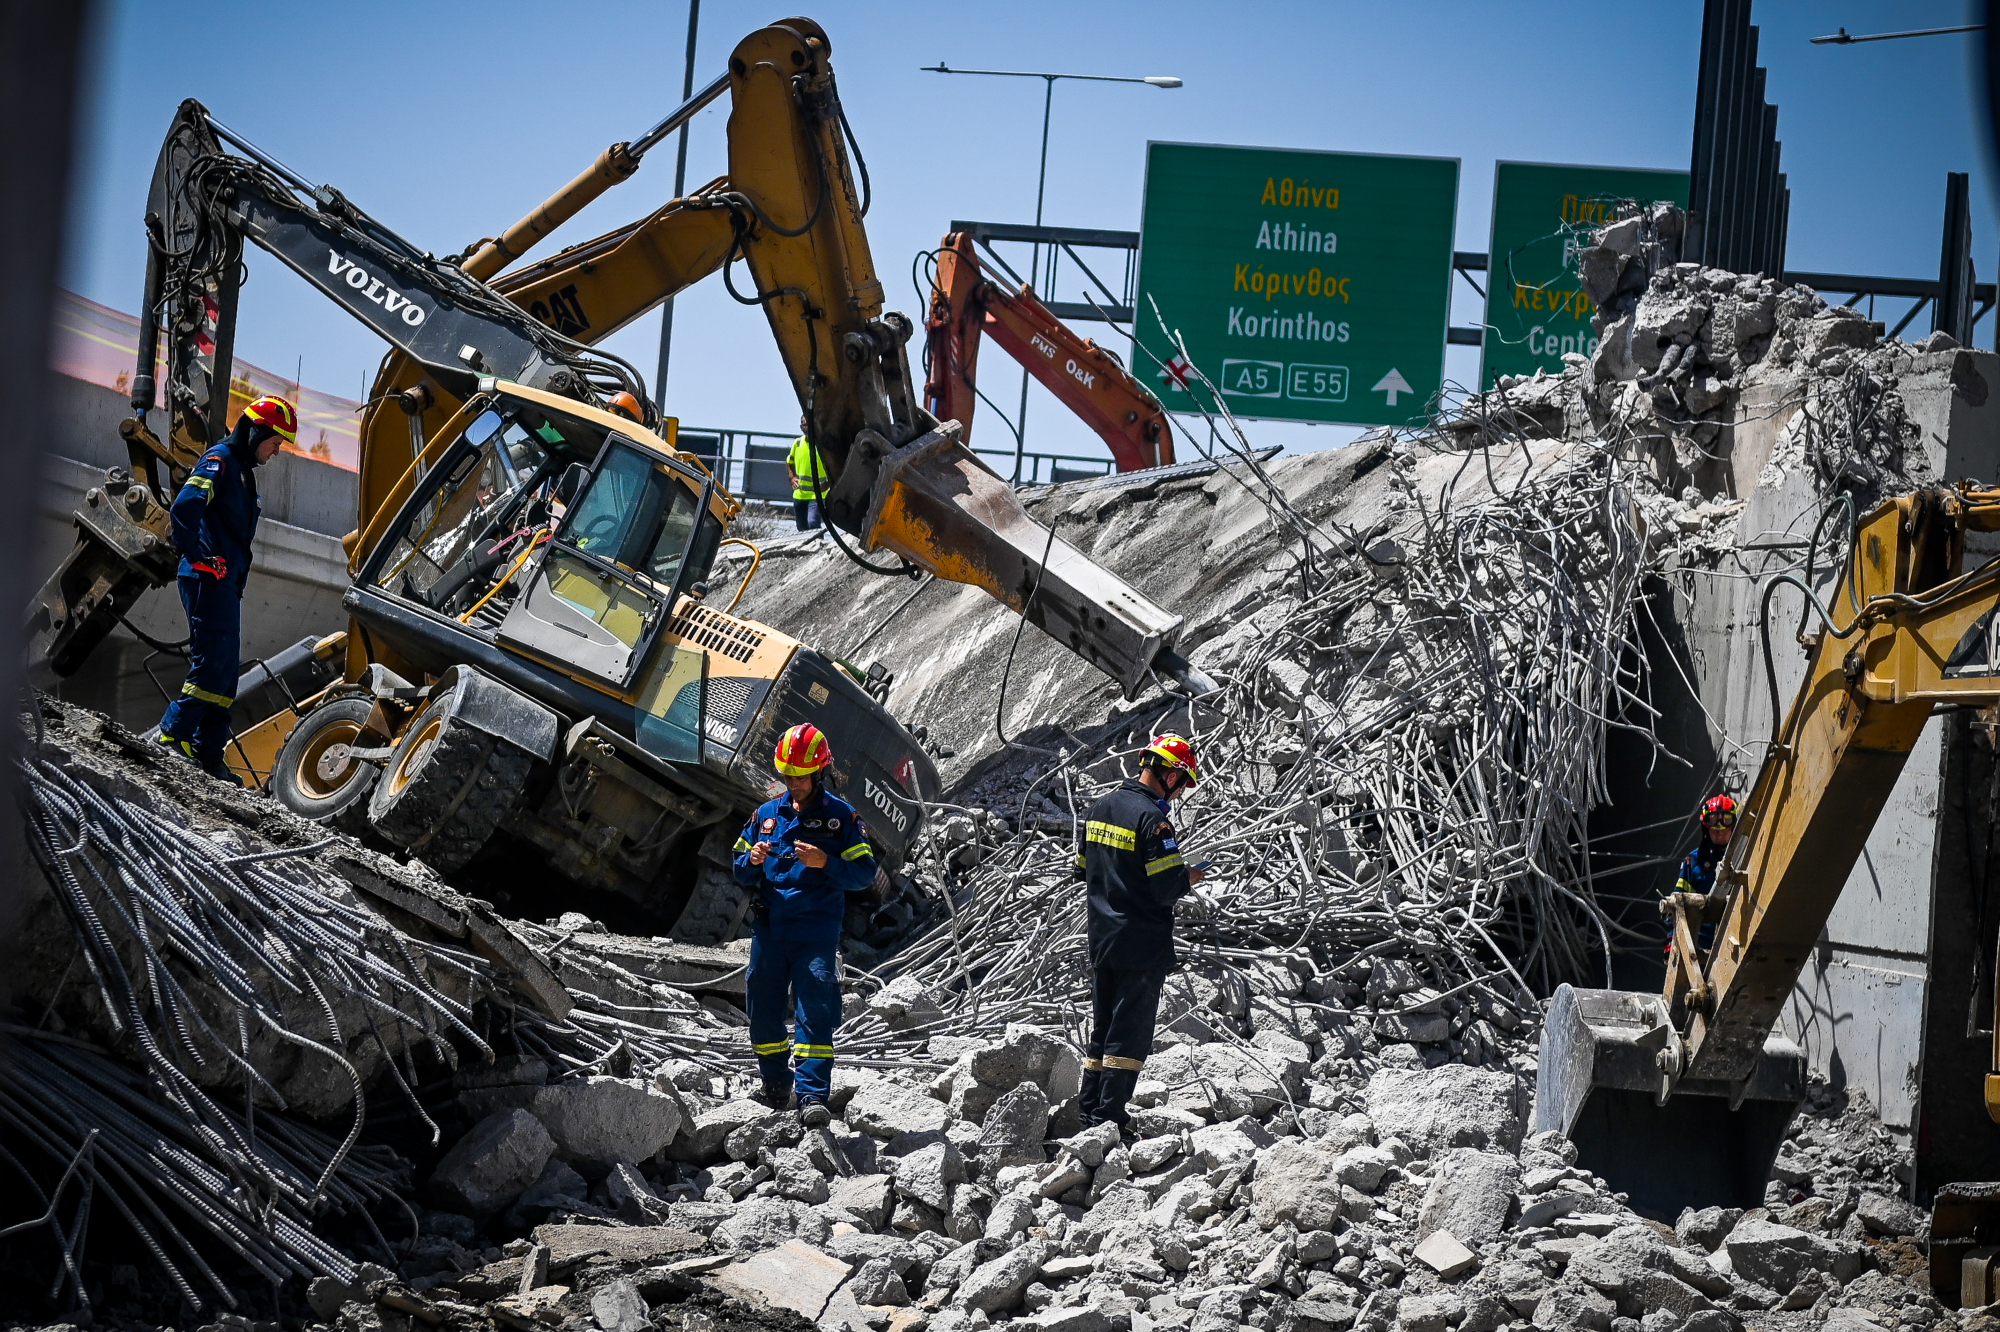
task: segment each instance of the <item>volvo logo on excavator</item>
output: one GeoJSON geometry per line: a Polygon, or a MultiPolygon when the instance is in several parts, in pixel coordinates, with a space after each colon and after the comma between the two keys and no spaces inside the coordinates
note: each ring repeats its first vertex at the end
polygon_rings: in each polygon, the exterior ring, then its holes
{"type": "Polygon", "coordinates": [[[866,796],[870,804],[890,820],[901,833],[909,832],[910,815],[886,789],[875,784],[872,779],[864,776],[863,785],[866,796]]]}
{"type": "Polygon", "coordinates": [[[329,272],[357,290],[361,296],[397,316],[407,325],[414,328],[422,324],[427,316],[425,311],[410,298],[386,286],[383,280],[370,274],[356,262],[330,249],[329,272]]]}

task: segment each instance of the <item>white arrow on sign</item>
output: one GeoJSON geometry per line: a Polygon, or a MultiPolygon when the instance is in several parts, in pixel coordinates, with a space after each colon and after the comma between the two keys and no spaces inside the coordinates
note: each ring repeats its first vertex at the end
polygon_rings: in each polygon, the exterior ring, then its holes
{"type": "Polygon", "coordinates": [[[1400,373],[1398,369],[1391,368],[1369,391],[1386,392],[1386,406],[1392,407],[1396,406],[1400,394],[1413,393],[1414,389],[1400,373]]]}

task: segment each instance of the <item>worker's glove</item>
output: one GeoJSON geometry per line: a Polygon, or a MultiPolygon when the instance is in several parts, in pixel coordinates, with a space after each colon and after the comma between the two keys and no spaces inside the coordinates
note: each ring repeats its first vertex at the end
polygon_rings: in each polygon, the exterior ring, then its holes
{"type": "Polygon", "coordinates": [[[228,576],[227,566],[225,558],[219,555],[209,555],[200,560],[190,560],[190,568],[218,582],[225,580],[228,576]]]}

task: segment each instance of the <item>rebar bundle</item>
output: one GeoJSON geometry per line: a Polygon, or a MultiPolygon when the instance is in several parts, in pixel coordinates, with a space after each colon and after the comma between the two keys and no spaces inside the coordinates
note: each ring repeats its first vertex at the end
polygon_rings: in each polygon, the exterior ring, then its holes
{"type": "MultiPolygon", "coordinates": [[[[72,1159],[92,1129],[101,1135],[78,1169],[89,1197],[101,1195],[125,1217],[186,1298],[201,1307],[179,1264],[189,1262],[229,1302],[232,1297],[168,1217],[175,1210],[273,1282],[293,1273],[351,1277],[349,1261],[310,1232],[313,1216],[357,1210],[391,1195],[389,1161],[355,1148],[363,1124],[361,1053],[370,1042],[406,1093],[419,1082],[411,1047],[426,1043],[448,1067],[458,1064],[453,1037],[491,1058],[468,1005],[441,992],[431,976],[456,972],[467,989],[484,988],[490,968],[470,953],[406,935],[350,899],[336,880],[303,856],[321,844],[242,854],[129,798],[107,793],[39,754],[20,765],[28,843],[75,935],[75,955],[42,1015],[45,1022],[71,975],[94,984],[104,1038],[144,1071],[130,1075],[104,1056],[25,1027],[14,1029],[19,1055],[0,1109],[9,1127],[59,1165],[72,1159]],[[280,1044],[327,1062],[352,1085],[350,1125],[338,1139],[259,1107],[288,1108],[267,1057],[280,1044]]],[[[80,1217],[60,1241],[71,1269],[83,1229],[80,1217]]],[[[43,1189],[25,1163],[9,1159],[37,1193],[43,1189]]]]}
{"type": "MultiPolygon", "coordinates": [[[[1650,562],[1613,458],[1600,448],[1539,442],[1538,451],[1485,460],[1483,492],[1459,501],[1451,484],[1430,500],[1416,483],[1417,449],[1398,445],[1392,535],[1337,534],[1287,512],[1302,541],[1298,567],[1212,668],[1225,687],[1184,710],[1204,776],[1175,815],[1186,856],[1213,862],[1200,892],[1207,905],[1183,925],[1193,965],[1226,971],[1285,956],[1335,979],[1384,954],[1415,962],[1435,1000],[1461,993],[1532,1015],[1536,988],[1604,970],[1614,929],[1591,895],[1585,815],[1606,797],[1602,759],[1609,726],[1650,731],[1634,612],[1650,562]]],[[[850,1020],[844,1050],[911,1050],[932,1034],[996,1034],[1010,1021],[1078,1029],[1086,1012],[1085,905],[1073,868],[1082,813],[1138,738],[1123,733],[1096,747],[1068,753],[1033,782],[1072,817],[1068,829],[1026,819],[975,868],[938,885],[946,915],[881,969],[878,980],[912,976],[942,1004],[943,1019],[893,1033],[872,1014],[850,1020]]]]}

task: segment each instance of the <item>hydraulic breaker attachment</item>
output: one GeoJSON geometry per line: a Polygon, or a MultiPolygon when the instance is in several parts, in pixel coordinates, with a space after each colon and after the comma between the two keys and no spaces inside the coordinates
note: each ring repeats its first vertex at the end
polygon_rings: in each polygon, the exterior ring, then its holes
{"type": "Polygon", "coordinates": [[[861,431],[848,461],[848,477],[873,477],[861,533],[868,550],[886,548],[943,579],[980,587],[1117,681],[1128,699],[1134,697],[1158,674],[1177,681],[1191,694],[1207,693],[1216,686],[1171,649],[1184,618],[1166,611],[1034,520],[1022,507],[1013,490],[960,443],[960,423],[945,420],[902,449],[892,449],[875,432],[861,431]]]}
{"type": "Polygon", "coordinates": [[[78,535],[70,553],[52,574],[28,607],[29,669],[70,676],[145,591],[174,582],[179,561],[172,542],[168,512],[147,485],[133,480],[123,468],[108,469],[104,485],[90,489],[73,516],[78,535]]]}
{"type": "Polygon", "coordinates": [[[1671,1223],[1685,1206],[1762,1206],[1765,1182],[1806,1085],[1806,1058],[1799,1047],[1779,1034],[1768,1036],[1748,1078],[1735,1083],[1675,1076],[1684,1054],[1661,996],[1634,992],[1575,988],[1564,984],[1551,999],[1541,1037],[1533,1129],[1562,1131],[1578,1148],[1579,1164],[1628,1194],[1634,1211],[1671,1223]]]}

